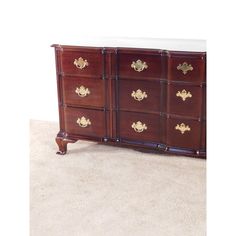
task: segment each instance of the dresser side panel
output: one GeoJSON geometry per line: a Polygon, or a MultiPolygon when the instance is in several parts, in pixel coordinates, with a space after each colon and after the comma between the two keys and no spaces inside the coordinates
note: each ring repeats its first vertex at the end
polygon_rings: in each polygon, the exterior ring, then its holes
{"type": "Polygon", "coordinates": [[[64,50],[60,47],[56,47],[58,46],[54,47],[55,53],[55,57],[56,71],[57,85],[58,103],[59,119],[60,133],[64,133],[65,131],[64,115],[63,104],[64,101],[63,96],[62,86],[61,65],[61,52],[64,50]]]}

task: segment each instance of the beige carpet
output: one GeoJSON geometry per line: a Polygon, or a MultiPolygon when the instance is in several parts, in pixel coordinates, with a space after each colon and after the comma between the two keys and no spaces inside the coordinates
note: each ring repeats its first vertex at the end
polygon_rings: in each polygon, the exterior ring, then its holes
{"type": "Polygon", "coordinates": [[[54,139],[59,127],[56,123],[39,121],[30,121],[30,128],[31,132],[30,149],[30,228],[31,236],[117,236],[140,236],[201,236],[206,235],[206,216],[205,212],[206,196],[206,185],[205,180],[206,160],[183,157],[165,156],[154,154],[148,154],[124,148],[112,147],[90,142],[82,141],[68,145],[68,154],[64,156],[55,155],[57,148],[54,139]]]}

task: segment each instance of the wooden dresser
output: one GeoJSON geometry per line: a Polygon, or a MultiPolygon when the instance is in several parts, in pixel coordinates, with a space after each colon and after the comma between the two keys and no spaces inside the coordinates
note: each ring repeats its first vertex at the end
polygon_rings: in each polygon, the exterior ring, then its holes
{"type": "Polygon", "coordinates": [[[83,139],[123,146],[128,146],[139,149],[146,149],[164,153],[206,158],[206,53],[204,49],[196,50],[193,45],[196,41],[168,41],[166,46],[162,40],[159,48],[157,39],[156,46],[135,47],[115,45],[105,45],[99,46],[79,44],[80,46],[51,45],[55,48],[58,95],[60,130],[56,137],[56,141],[59,147],[59,154],[65,154],[67,150],[67,144],[83,139]]]}

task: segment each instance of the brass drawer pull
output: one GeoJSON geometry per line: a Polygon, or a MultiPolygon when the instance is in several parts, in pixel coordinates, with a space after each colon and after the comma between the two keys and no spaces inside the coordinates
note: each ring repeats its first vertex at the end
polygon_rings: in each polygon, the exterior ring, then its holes
{"type": "Polygon", "coordinates": [[[82,117],[77,119],[77,125],[78,123],[80,127],[84,128],[88,126],[89,125],[91,125],[91,123],[89,119],[86,119],[83,115],[82,117]]]}
{"type": "Polygon", "coordinates": [[[148,64],[147,66],[146,62],[142,62],[142,61],[138,59],[135,63],[135,61],[132,62],[131,67],[132,68],[136,71],[139,72],[143,71],[143,70],[148,68],[148,64]]]}
{"type": "Polygon", "coordinates": [[[191,92],[187,92],[184,88],[181,92],[179,90],[176,94],[177,97],[181,97],[184,102],[187,98],[191,98],[192,96],[191,92]]]}
{"type": "Polygon", "coordinates": [[[141,101],[145,98],[147,98],[147,96],[146,92],[142,92],[139,88],[136,92],[134,90],[131,94],[131,98],[132,96],[135,100],[140,101],[141,101]]]}
{"type": "Polygon", "coordinates": [[[182,70],[182,71],[184,75],[187,74],[188,71],[192,71],[193,69],[192,65],[187,63],[188,62],[183,62],[183,64],[179,64],[177,67],[178,70],[182,70]]]}
{"type": "Polygon", "coordinates": [[[147,127],[145,123],[142,124],[142,122],[138,121],[136,123],[134,122],[131,127],[135,130],[135,132],[141,133],[142,132],[145,130],[147,130],[147,127]]]}
{"type": "Polygon", "coordinates": [[[89,65],[88,61],[83,59],[82,57],[79,58],[74,60],[74,64],[77,68],[82,69],[89,65]]]}
{"type": "Polygon", "coordinates": [[[187,125],[186,125],[183,123],[179,124],[181,125],[177,124],[175,128],[175,129],[180,131],[182,133],[180,134],[184,134],[186,131],[190,131],[192,129],[187,125]]]}
{"type": "Polygon", "coordinates": [[[85,97],[90,94],[90,92],[88,88],[85,88],[82,84],[79,88],[77,87],[75,91],[78,95],[78,96],[83,97],[85,97]]]}

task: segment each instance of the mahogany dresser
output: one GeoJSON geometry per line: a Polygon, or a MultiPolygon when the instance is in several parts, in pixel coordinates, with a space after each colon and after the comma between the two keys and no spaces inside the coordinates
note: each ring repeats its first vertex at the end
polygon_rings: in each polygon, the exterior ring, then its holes
{"type": "Polygon", "coordinates": [[[55,139],[59,148],[58,154],[65,154],[67,150],[67,144],[75,142],[80,139],[90,140],[123,146],[128,146],[139,149],[146,149],[163,153],[205,158],[206,154],[206,50],[200,44],[205,44],[205,42],[186,40],[156,40],[141,46],[134,44],[134,46],[120,46],[119,42],[100,46],[79,44],[79,46],[52,45],[55,49],[58,96],[60,130],[55,139]]]}

